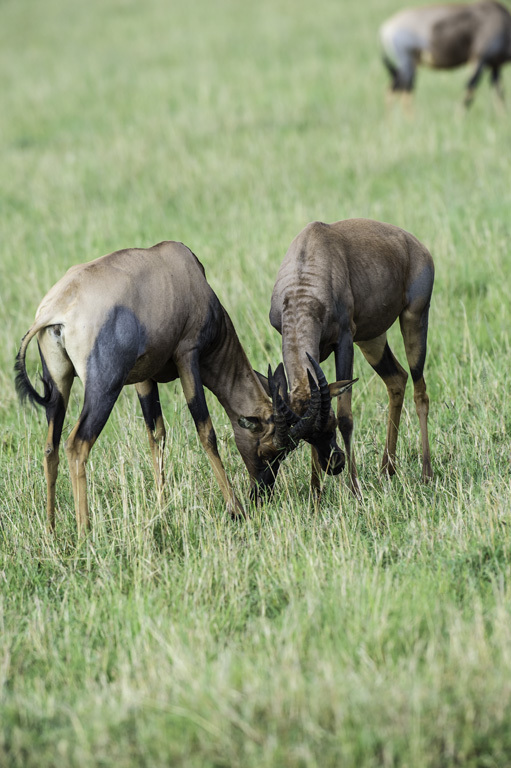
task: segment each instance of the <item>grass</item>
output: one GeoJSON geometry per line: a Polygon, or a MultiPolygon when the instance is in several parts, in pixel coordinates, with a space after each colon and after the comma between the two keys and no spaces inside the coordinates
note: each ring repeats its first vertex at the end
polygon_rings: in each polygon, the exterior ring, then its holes
{"type": "MultiPolygon", "coordinates": [[[[0,5],[1,170],[0,209],[0,420],[0,765],[46,768],[73,766],[293,767],[454,766],[501,767],[511,764],[511,503],[509,386],[511,309],[509,305],[511,178],[508,112],[500,116],[485,81],[468,116],[459,108],[467,70],[419,73],[413,116],[383,103],[386,80],[375,43],[378,24],[397,7],[388,0],[354,4],[281,0],[240,5],[232,0],[169,5],[161,0],[92,2],[5,0],[0,5]],[[435,480],[427,487],[420,483],[419,429],[409,391],[400,431],[398,475],[389,483],[378,477],[387,414],[384,387],[356,355],[355,441],[364,501],[356,504],[343,481],[327,480],[322,508],[314,515],[308,492],[309,457],[302,448],[283,466],[273,501],[243,524],[230,522],[177,383],[160,388],[169,437],[165,469],[170,490],[165,504],[158,506],[144,428],[133,391],[124,392],[90,458],[89,481],[93,532],[78,545],[69,479],[63,459],[57,492],[57,536],[45,534],[43,447],[46,420],[40,411],[19,408],[13,386],[13,358],[42,296],[70,265],[124,247],[174,239],[187,243],[204,263],[210,282],[227,308],[256,369],[280,360],[280,339],[266,320],[275,274],[292,238],[311,220],[367,216],[402,225],[429,246],[437,266],[425,379],[431,399],[430,427],[435,480]]],[[[210,405],[228,475],[242,497],[249,486],[224,413],[211,396],[210,405]]],[[[80,385],[75,386],[67,429],[80,412],[80,385]]],[[[391,345],[404,361],[399,332],[391,330],[391,345]]]]}

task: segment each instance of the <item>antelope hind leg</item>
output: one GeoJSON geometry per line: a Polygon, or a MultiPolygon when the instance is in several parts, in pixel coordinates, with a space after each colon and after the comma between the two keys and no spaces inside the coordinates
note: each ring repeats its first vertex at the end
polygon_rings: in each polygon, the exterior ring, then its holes
{"type": "Polygon", "coordinates": [[[163,455],[166,438],[166,433],[159,399],[158,386],[156,382],[152,380],[148,380],[135,384],[135,386],[146,426],[152,458],[155,481],[159,499],[161,500],[165,485],[165,478],[163,472],[163,455]]]}
{"type": "Polygon", "coordinates": [[[420,427],[422,454],[422,479],[427,483],[433,476],[431,463],[428,428],[429,398],[426,391],[426,386],[423,374],[426,354],[429,304],[429,300],[427,304],[421,311],[415,312],[411,309],[407,309],[402,313],[400,320],[406,353],[411,372],[414,388],[414,401],[420,427]]]}
{"type": "Polygon", "coordinates": [[[359,346],[367,361],[384,382],[387,388],[389,403],[389,409],[385,447],[381,467],[382,471],[390,476],[396,473],[396,450],[399,426],[408,374],[399,363],[387,343],[386,334],[383,335],[369,342],[360,342],[359,346]]]}

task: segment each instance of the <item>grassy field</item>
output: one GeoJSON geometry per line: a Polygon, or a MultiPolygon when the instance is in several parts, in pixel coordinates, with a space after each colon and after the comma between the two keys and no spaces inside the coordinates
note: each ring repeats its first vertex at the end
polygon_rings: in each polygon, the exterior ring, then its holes
{"type": "MultiPolygon", "coordinates": [[[[376,44],[378,24],[400,5],[390,0],[367,0],[363,3],[291,0],[165,2],[161,0],[0,1],[0,286],[0,766],[27,768],[177,766],[196,768],[323,768],[476,766],[494,768],[511,765],[511,550],[510,397],[511,148],[509,111],[499,112],[485,80],[468,115],[459,107],[468,69],[445,73],[421,71],[412,115],[385,103],[386,78],[376,44]],[[357,504],[341,478],[327,480],[321,510],[315,515],[308,492],[309,454],[303,447],[282,467],[273,501],[242,525],[230,521],[177,382],[160,388],[169,437],[165,465],[170,490],[165,506],[158,506],[143,421],[132,389],[124,391],[88,463],[93,533],[78,545],[70,484],[64,457],[57,492],[57,536],[45,532],[44,412],[19,407],[13,387],[14,356],[42,296],[69,266],[123,247],[148,246],[167,238],[184,241],[204,263],[210,282],[230,314],[254,366],[262,371],[280,360],[280,338],[268,323],[270,296],[277,269],[293,237],[311,220],[331,221],[364,215],[404,226],[430,247],[437,268],[426,369],[434,482],[426,487],[420,483],[419,430],[409,386],[398,446],[399,473],[390,483],[379,478],[387,405],[384,385],[356,353],[355,442],[364,500],[357,504]]],[[[228,475],[242,497],[249,485],[225,414],[212,396],[209,400],[228,475]]],[[[79,412],[81,391],[75,386],[65,435],[79,412]]],[[[396,328],[390,338],[400,360],[406,359],[396,328]]],[[[511,98],[511,66],[503,78],[511,98]]]]}

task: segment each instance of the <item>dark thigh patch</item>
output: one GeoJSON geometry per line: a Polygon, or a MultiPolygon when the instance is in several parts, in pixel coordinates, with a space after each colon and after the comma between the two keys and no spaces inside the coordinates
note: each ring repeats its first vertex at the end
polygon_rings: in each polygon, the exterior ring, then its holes
{"type": "Polygon", "coordinates": [[[430,301],[434,282],[434,269],[431,265],[427,264],[421,271],[409,286],[407,292],[407,297],[408,305],[413,309],[418,306],[428,306],[430,301]]]}
{"type": "Polygon", "coordinates": [[[146,340],[146,331],[132,310],[123,306],[115,306],[111,310],[96,339],[88,359],[86,373],[84,405],[80,419],[79,435],[85,440],[99,435],[124,384],[139,355],[144,352],[146,340]]]}
{"type": "Polygon", "coordinates": [[[147,337],[145,329],[131,309],[123,306],[113,307],[98,334],[87,363],[87,369],[86,388],[98,387],[103,391],[117,387],[120,381],[124,382],[128,374],[134,366],[138,356],[144,352],[147,337]]]}

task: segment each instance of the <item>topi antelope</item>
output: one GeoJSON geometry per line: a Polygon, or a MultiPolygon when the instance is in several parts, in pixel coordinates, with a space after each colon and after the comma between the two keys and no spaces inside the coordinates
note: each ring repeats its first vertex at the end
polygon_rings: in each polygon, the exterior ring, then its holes
{"type": "MultiPolygon", "coordinates": [[[[331,224],[316,222],[309,224],[292,242],[278,273],[271,300],[270,322],[282,335],[283,360],[289,386],[288,392],[283,371],[280,384],[283,398],[297,414],[301,414],[309,402],[308,384],[305,372],[308,359],[313,369],[333,352],[338,383],[332,386],[332,395],[338,394],[337,421],[345,446],[351,488],[357,496],[360,492],[352,446],[353,424],[350,381],[353,375],[353,343],[358,345],[366,359],[386,384],[389,398],[389,415],[382,470],[391,475],[395,472],[398,429],[408,374],[393,355],[386,338],[386,332],[398,317],[414,385],[414,397],[422,437],[422,474],[424,481],[432,477],[427,425],[429,403],[423,372],[426,354],[428,315],[434,279],[434,266],[430,253],[414,236],[396,226],[366,219],[349,219],[331,224]]],[[[324,469],[324,463],[318,455],[318,443],[310,440],[312,447],[312,489],[320,494],[320,469],[324,469]]],[[[327,419],[325,405],[324,437],[331,442],[335,431],[333,412],[327,419]]]]}
{"type": "Polygon", "coordinates": [[[482,0],[474,3],[435,5],[402,10],[386,21],[379,29],[384,62],[392,78],[391,88],[395,91],[413,91],[416,64],[425,64],[437,69],[450,69],[472,61],[476,68],[466,86],[465,105],[470,106],[475,91],[485,66],[491,70],[491,81],[501,98],[500,79],[500,68],[506,62],[511,61],[511,14],[503,5],[493,0],[482,0]]]}
{"type": "MultiPolygon", "coordinates": [[[[16,360],[16,387],[21,400],[26,398],[45,408],[48,428],[43,462],[47,485],[47,513],[50,530],[55,529],[55,488],[58,470],[61,433],[74,377],[78,376],[84,384],[84,404],[78,420],[65,444],[72,484],[78,530],[82,535],[89,526],[86,479],[86,463],[91,449],[102,430],[124,385],[135,384],[147,429],[158,491],[163,489],[162,459],[165,431],[158,394],[158,384],[179,378],[197,431],[229,510],[235,516],[246,515],[228,480],[218,452],[216,436],[207,407],[203,385],[212,391],[225,409],[232,424],[237,445],[252,481],[251,496],[256,501],[261,492],[271,491],[282,458],[288,452],[290,427],[269,399],[259,379],[251,367],[229,317],[206,280],[205,271],[193,253],[180,242],[164,242],[150,248],[122,250],[71,268],[52,288],[38,307],[34,323],[23,339],[16,360]],[[42,363],[43,394],[38,393],[27,376],[25,358],[28,344],[36,334],[42,363]]],[[[300,423],[297,416],[293,424],[296,438],[300,423]]],[[[310,391],[318,409],[316,386],[310,391]]]]}

